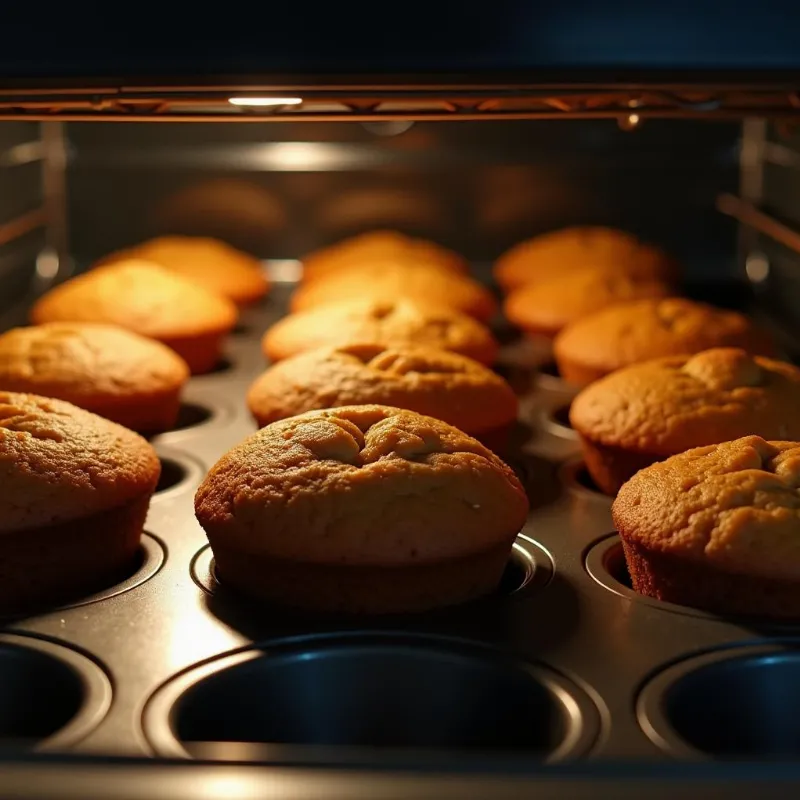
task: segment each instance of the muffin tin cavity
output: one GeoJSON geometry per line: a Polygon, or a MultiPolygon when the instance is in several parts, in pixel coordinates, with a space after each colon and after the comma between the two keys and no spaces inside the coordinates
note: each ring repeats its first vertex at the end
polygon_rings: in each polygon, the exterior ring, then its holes
{"type": "Polygon", "coordinates": [[[681,758],[702,757],[750,759],[800,758],[800,715],[796,712],[800,704],[800,651],[796,647],[762,645],[721,650],[686,660],[674,665],[655,677],[641,692],[637,705],[639,721],[647,735],[662,748],[681,758]]]}
{"type": "Polygon", "coordinates": [[[235,368],[235,363],[232,358],[224,354],[217,362],[213,369],[203,373],[198,377],[202,378],[207,376],[211,376],[224,375],[222,374],[233,372],[235,368]]]}
{"type": "Polygon", "coordinates": [[[111,687],[107,678],[96,664],[77,652],[52,642],[21,635],[0,634],[0,746],[4,748],[39,749],[58,749],[75,743],[85,736],[100,722],[110,705],[111,687]]]}
{"type": "Polygon", "coordinates": [[[178,417],[176,422],[170,431],[180,431],[200,426],[210,421],[215,415],[213,410],[199,403],[191,402],[182,402],[180,406],[178,417]]]}
{"type": "Polygon", "coordinates": [[[762,629],[785,628],[800,628],[800,620],[771,618],[747,617],[734,614],[722,616],[702,609],[661,600],[637,593],[633,588],[625,559],[621,540],[617,534],[611,534],[599,540],[588,549],[585,556],[585,566],[588,573],[596,582],[609,591],[621,597],[665,611],[680,614],[704,618],[713,621],[731,621],[743,623],[762,629]]]}
{"type": "Polygon", "coordinates": [[[595,483],[582,460],[574,460],[564,464],[561,469],[561,480],[571,491],[607,504],[612,503],[612,498],[601,491],[595,483]]]}
{"type": "Polygon", "coordinates": [[[206,473],[201,464],[181,452],[158,448],[158,453],[161,464],[161,474],[154,495],[154,499],[159,499],[164,496],[170,496],[189,487],[195,487],[206,473]]]}
{"type": "Polygon", "coordinates": [[[165,562],[165,549],[161,541],[149,534],[144,533],[139,547],[132,562],[117,575],[117,581],[107,588],[87,596],[77,599],[62,608],[72,608],[86,605],[116,596],[143,584],[157,573],[165,562]]]}
{"type": "Polygon", "coordinates": [[[564,438],[573,439],[578,439],[577,433],[573,428],[569,419],[569,414],[571,406],[571,402],[567,402],[556,406],[544,412],[542,422],[544,428],[554,435],[564,438]]]}
{"type": "MultiPolygon", "coordinates": [[[[552,576],[553,570],[551,557],[540,545],[528,537],[520,535],[514,545],[507,565],[500,582],[493,596],[513,595],[527,590],[546,585],[552,576]]],[[[222,582],[217,579],[211,547],[207,545],[196,554],[191,565],[191,574],[196,584],[210,594],[222,594],[230,591],[231,598],[247,603],[253,602],[232,590],[228,590],[222,582]]]]}
{"type": "MultiPolygon", "coordinates": [[[[301,638],[235,652],[186,671],[162,687],[146,706],[144,721],[145,732],[157,753],[210,758],[262,758],[280,745],[446,752],[459,751],[522,754],[529,759],[556,760],[584,753],[597,735],[597,710],[585,694],[563,676],[545,667],[516,661],[488,648],[434,637],[370,633],[301,638]]],[[[347,748],[335,754],[339,762],[356,755],[347,748]]]]}
{"type": "Polygon", "coordinates": [[[178,486],[185,481],[188,475],[188,470],[181,463],[170,458],[160,457],[161,467],[161,474],[156,489],[156,493],[162,493],[172,489],[178,486]]]}
{"type": "Polygon", "coordinates": [[[548,361],[537,366],[535,381],[538,388],[548,391],[573,395],[577,393],[580,388],[569,383],[562,378],[554,361],[548,361]]]}

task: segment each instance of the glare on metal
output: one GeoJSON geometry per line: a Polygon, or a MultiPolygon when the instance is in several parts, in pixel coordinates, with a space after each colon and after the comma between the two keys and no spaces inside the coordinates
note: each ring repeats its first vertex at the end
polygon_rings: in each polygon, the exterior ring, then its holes
{"type": "Polygon", "coordinates": [[[243,96],[241,97],[233,97],[229,98],[228,102],[235,106],[258,107],[297,105],[303,103],[302,98],[296,97],[249,97],[243,96]]]}

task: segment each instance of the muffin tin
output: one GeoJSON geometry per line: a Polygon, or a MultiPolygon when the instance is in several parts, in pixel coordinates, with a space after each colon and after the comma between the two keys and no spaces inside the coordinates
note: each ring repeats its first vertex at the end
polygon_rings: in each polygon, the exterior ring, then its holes
{"type": "Polygon", "coordinates": [[[148,517],[139,562],[114,587],[64,608],[3,622],[0,639],[0,742],[14,753],[40,749],[77,754],[178,757],[309,765],[434,766],[446,770],[493,764],[510,771],[536,764],[588,759],[598,763],[627,758],[662,762],[747,756],[756,759],[800,754],[800,724],[794,711],[800,674],[800,628],[719,617],[639,597],[630,590],[612,528],[609,499],[596,491],[581,464],[578,445],[564,413],[574,391],[546,369],[547,349],[516,340],[505,343],[500,369],[524,393],[515,449],[508,458],[527,487],[532,509],[498,591],[482,600],[428,614],[379,618],[318,616],[254,604],[218,582],[206,539],[193,514],[193,492],[207,469],[228,449],[256,429],[245,408],[245,390],[265,365],[259,346],[261,333],[284,312],[289,287],[277,287],[262,307],[248,311],[229,342],[227,359],[214,373],[190,379],[177,429],[152,438],[165,469],[148,517]]]}

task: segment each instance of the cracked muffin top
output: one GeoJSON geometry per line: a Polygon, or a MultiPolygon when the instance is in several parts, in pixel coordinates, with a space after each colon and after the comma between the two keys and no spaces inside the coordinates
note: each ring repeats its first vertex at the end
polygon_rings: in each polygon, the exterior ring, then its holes
{"type": "Polygon", "coordinates": [[[573,401],[569,417],[573,427],[590,441],[665,457],[698,446],[733,440],[753,433],[769,439],[800,441],[800,369],[790,364],[749,354],[738,348],[716,348],[691,356],[676,356],[645,362],[617,371],[584,389],[573,401]]]}
{"type": "Polygon", "coordinates": [[[255,380],[248,393],[248,406],[260,425],[312,410],[351,405],[374,404],[404,408],[443,420],[466,432],[473,434],[502,427],[516,420],[518,401],[511,387],[493,371],[473,360],[454,353],[423,346],[344,345],[305,352],[274,365],[255,380]]]}
{"type": "Polygon", "coordinates": [[[525,522],[529,501],[513,471],[487,448],[449,424],[409,411],[374,404],[311,412],[277,422],[258,431],[220,459],[198,489],[195,499],[196,516],[206,532],[235,540],[237,549],[288,560],[325,564],[353,564],[383,566],[429,563],[471,555],[512,541],[525,522]]]}
{"type": "Polygon", "coordinates": [[[389,301],[357,300],[349,302],[317,308],[284,317],[267,331],[262,341],[263,353],[274,362],[304,351],[320,347],[346,344],[411,345],[425,345],[459,353],[485,364],[491,364],[496,357],[498,346],[488,328],[469,317],[454,311],[403,300],[389,301]]]}
{"type": "Polygon", "coordinates": [[[800,580],[800,442],[769,442],[757,436],[748,436],[730,442],[693,449],[643,469],[622,487],[612,507],[613,522],[625,536],[648,549],[699,562],[707,562],[724,571],[776,579],[800,580]]]}
{"type": "Polygon", "coordinates": [[[233,303],[151,262],[132,259],[99,267],[71,279],[49,290],[33,305],[30,319],[35,323],[56,322],[90,322],[111,323],[157,339],[181,338],[231,330],[236,323],[237,311],[233,303]]]}
{"type": "Polygon", "coordinates": [[[422,239],[412,238],[398,232],[389,230],[377,230],[349,238],[309,254],[303,258],[303,275],[302,279],[304,283],[329,275],[342,269],[378,260],[394,260],[405,264],[412,263],[423,263],[455,274],[468,272],[468,265],[464,258],[453,251],[435,243],[422,239]]]}
{"type": "Polygon", "coordinates": [[[766,335],[755,327],[744,315],[681,298],[674,297],[663,299],[641,299],[609,307],[577,321],[562,331],[555,340],[554,347],[557,360],[573,361],[597,373],[598,377],[634,363],[669,355],[692,354],[715,347],[739,347],[756,354],[771,355],[773,349],[766,335]]]}
{"type": "Polygon", "coordinates": [[[160,462],[154,450],[147,441],[130,430],[63,401],[32,395],[0,391],[0,533],[9,533],[78,519],[111,509],[154,491],[160,473],[160,462]]]}
{"type": "Polygon", "coordinates": [[[84,407],[86,402],[99,397],[124,400],[172,390],[184,384],[189,376],[187,364],[173,351],[161,343],[116,326],[90,323],[49,323],[38,326],[15,328],[0,335],[0,389],[57,397],[84,407]]]}
{"type": "Polygon", "coordinates": [[[504,253],[495,263],[494,274],[498,283],[507,290],[587,270],[625,274],[641,279],[663,280],[670,283],[677,276],[678,268],[674,260],[659,249],[644,243],[628,232],[600,226],[573,226],[543,234],[519,243],[504,253]]]}

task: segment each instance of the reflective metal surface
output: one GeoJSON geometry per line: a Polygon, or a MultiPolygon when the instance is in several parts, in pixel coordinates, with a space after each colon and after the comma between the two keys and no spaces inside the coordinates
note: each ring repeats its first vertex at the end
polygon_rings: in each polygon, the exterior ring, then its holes
{"type": "MultiPolygon", "coordinates": [[[[493,650],[441,638],[367,633],[308,638],[276,643],[261,650],[246,650],[209,662],[174,679],[154,695],[144,714],[145,731],[159,754],[196,753],[241,759],[242,750],[213,746],[218,742],[307,745],[346,748],[379,748],[385,750],[449,751],[456,760],[460,751],[546,760],[574,757],[586,751],[598,733],[598,713],[585,693],[565,678],[538,665],[514,661],[493,650]]],[[[260,748],[255,753],[280,760],[281,749],[260,748]]]]}
{"type": "Polygon", "coordinates": [[[644,729],[658,745],[678,757],[706,756],[734,759],[797,759],[800,755],[800,715],[796,712],[800,704],[800,651],[787,644],[783,646],[758,646],[720,650],[678,663],[657,676],[645,687],[638,700],[637,711],[644,729]]]}

